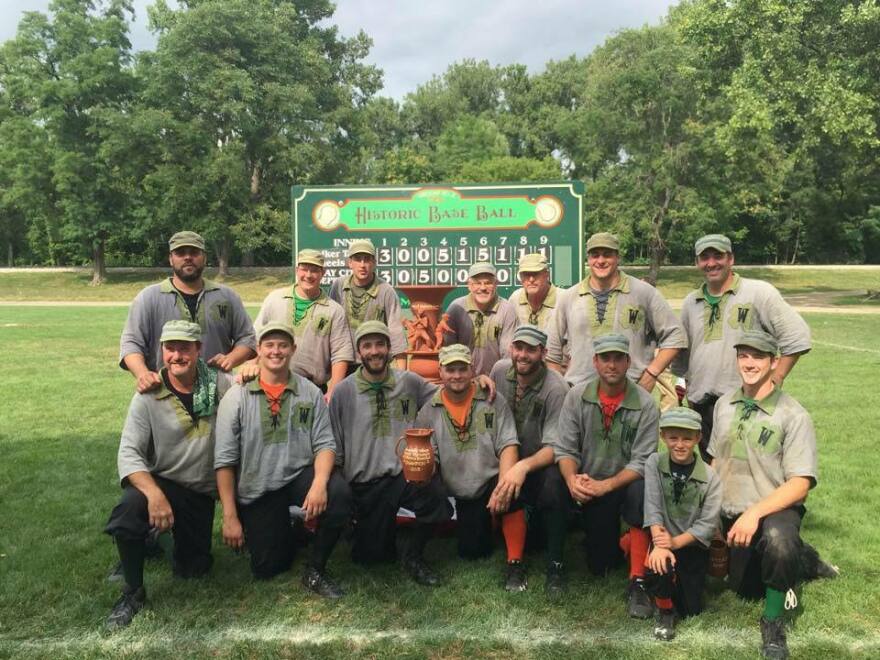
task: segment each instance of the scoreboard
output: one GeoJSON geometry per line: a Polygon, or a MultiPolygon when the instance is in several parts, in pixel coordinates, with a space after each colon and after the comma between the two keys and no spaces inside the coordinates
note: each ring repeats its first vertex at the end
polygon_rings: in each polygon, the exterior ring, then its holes
{"type": "Polygon", "coordinates": [[[293,257],[303,248],[319,249],[324,253],[326,269],[323,284],[328,285],[338,276],[347,274],[346,253],[349,242],[368,237],[377,248],[377,273],[393,286],[420,285],[466,286],[469,265],[483,260],[495,264],[501,295],[508,296],[518,285],[517,264],[522,253],[541,252],[547,257],[554,283],[564,288],[580,281],[583,264],[583,185],[582,181],[533,184],[486,184],[378,186],[294,186],[292,190],[293,257]]]}

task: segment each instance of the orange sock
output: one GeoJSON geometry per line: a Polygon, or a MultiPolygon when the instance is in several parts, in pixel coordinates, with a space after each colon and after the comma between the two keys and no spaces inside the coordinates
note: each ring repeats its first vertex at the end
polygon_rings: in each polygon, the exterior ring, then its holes
{"type": "Polygon", "coordinates": [[[630,528],[630,578],[639,577],[644,577],[645,571],[645,562],[648,552],[650,541],[650,536],[648,532],[642,529],[630,528]]]}
{"type": "Polygon", "coordinates": [[[675,607],[671,598],[662,598],[656,597],[655,602],[658,609],[665,610],[671,610],[675,607]]]}
{"type": "Polygon", "coordinates": [[[502,515],[501,520],[502,532],[504,537],[507,550],[507,561],[521,561],[523,556],[526,537],[526,519],[524,510],[520,510],[502,515]]]}

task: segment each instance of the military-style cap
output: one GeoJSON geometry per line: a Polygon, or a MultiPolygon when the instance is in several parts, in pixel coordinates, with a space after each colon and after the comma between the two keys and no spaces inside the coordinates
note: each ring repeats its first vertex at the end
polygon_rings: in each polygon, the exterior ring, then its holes
{"type": "Polygon", "coordinates": [[[477,262],[470,266],[468,273],[468,277],[471,278],[485,274],[492,275],[494,278],[497,274],[497,271],[494,265],[487,262],[477,262]]]}
{"type": "Polygon", "coordinates": [[[181,231],[174,234],[169,241],[169,251],[173,251],[179,248],[187,246],[194,247],[203,251],[206,251],[205,242],[202,236],[192,231],[181,231]]]}
{"type": "Polygon", "coordinates": [[[606,335],[602,335],[593,339],[593,347],[595,355],[609,352],[619,352],[629,355],[629,339],[625,336],[621,334],[610,334],[606,335]]]}
{"type": "Polygon", "coordinates": [[[390,330],[386,324],[377,320],[369,320],[360,324],[355,335],[355,345],[357,345],[361,338],[371,334],[380,334],[386,336],[390,342],[391,338],[390,330]]]}
{"type": "Polygon", "coordinates": [[[723,253],[733,253],[732,246],[729,238],[721,234],[710,234],[700,237],[695,243],[695,255],[699,256],[704,250],[711,248],[715,249],[723,253]]]}
{"type": "Polygon", "coordinates": [[[676,407],[663,412],[660,417],[659,425],[661,429],[666,428],[678,428],[696,430],[700,431],[702,427],[700,414],[696,411],[690,408],[684,407],[676,407]]]}
{"type": "Polygon", "coordinates": [[[172,320],[165,323],[162,328],[160,339],[160,343],[172,341],[200,342],[202,337],[202,331],[199,324],[182,320],[172,320]]]}
{"type": "Polygon", "coordinates": [[[267,323],[258,329],[256,334],[258,343],[267,335],[273,332],[280,332],[288,335],[293,343],[295,344],[295,331],[288,323],[275,321],[267,323]]]}
{"type": "Polygon", "coordinates": [[[518,274],[541,272],[548,269],[547,258],[541,253],[538,252],[534,253],[524,254],[519,258],[518,269],[518,274]]]}
{"type": "Polygon", "coordinates": [[[758,330],[748,330],[738,339],[734,345],[735,349],[742,346],[749,347],[774,356],[778,354],[778,344],[775,338],[764,331],[758,330]]]}
{"type": "Polygon", "coordinates": [[[617,251],[620,249],[618,238],[613,234],[606,232],[601,232],[592,234],[589,238],[586,245],[587,253],[594,249],[601,248],[611,249],[617,251]]]}
{"type": "Polygon", "coordinates": [[[324,268],[324,257],[321,251],[313,249],[302,249],[297,256],[297,265],[304,264],[309,264],[324,268]]]}
{"type": "Polygon", "coordinates": [[[347,256],[351,257],[357,254],[368,254],[375,257],[376,253],[375,245],[368,239],[359,239],[351,242],[348,249],[347,256]]]}
{"type": "Polygon", "coordinates": [[[512,342],[521,341],[532,346],[546,346],[547,340],[547,334],[535,325],[528,324],[524,324],[517,327],[514,333],[512,342]]]}
{"type": "Polygon", "coordinates": [[[472,361],[471,353],[467,346],[460,344],[454,344],[441,348],[439,355],[439,362],[441,366],[445,366],[455,362],[463,362],[470,365],[472,361]]]}

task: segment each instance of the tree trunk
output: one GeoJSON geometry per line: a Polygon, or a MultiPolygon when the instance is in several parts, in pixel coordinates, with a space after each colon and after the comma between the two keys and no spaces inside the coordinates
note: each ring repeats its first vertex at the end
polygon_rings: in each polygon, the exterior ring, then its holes
{"type": "Polygon", "coordinates": [[[659,276],[659,272],[666,255],[666,247],[662,244],[656,244],[652,241],[650,248],[649,272],[643,280],[655,287],[659,276]]]}
{"type": "Polygon", "coordinates": [[[104,239],[97,239],[93,246],[92,273],[92,279],[90,283],[91,286],[98,286],[103,284],[106,280],[105,247],[104,239]]]}
{"type": "Polygon", "coordinates": [[[221,240],[218,246],[218,272],[216,278],[218,280],[223,280],[229,273],[230,242],[228,236],[221,240]]]}
{"type": "MultiPolygon", "coordinates": [[[[261,167],[259,161],[252,166],[252,171],[250,185],[250,202],[254,207],[259,203],[261,187],[260,185],[261,179],[261,167]]],[[[242,258],[242,266],[252,267],[255,262],[255,256],[253,248],[248,248],[243,251],[242,258]]]]}
{"type": "Polygon", "coordinates": [[[655,287],[658,278],[660,269],[667,252],[667,248],[662,234],[663,224],[670,206],[676,194],[667,186],[664,191],[664,198],[659,208],[652,219],[651,225],[652,229],[648,247],[649,251],[649,270],[647,275],[644,279],[648,283],[655,287]]]}
{"type": "Polygon", "coordinates": [[[790,264],[794,265],[796,263],[798,254],[801,234],[802,225],[799,223],[797,227],[795,242],[791,257],[790,264]]]}
{"type": "Polygon", "coordinates": [[[242,258],[241,265],[246,267],[250,267],[254,266],[255,260],[255,255],[253,249],[248,248],[242,251],[242,258]]]}
{"type": "Polygon", "coordinates": [[[7,267],[13,267],[14,263],[14,254],[12,241],[10,240],[7,244],[8,247],[7,252],[7,267]]]}

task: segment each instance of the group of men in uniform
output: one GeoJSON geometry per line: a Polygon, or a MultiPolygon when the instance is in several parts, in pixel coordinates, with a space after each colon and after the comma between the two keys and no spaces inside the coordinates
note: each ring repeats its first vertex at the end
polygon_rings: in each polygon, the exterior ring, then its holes
{"type": "Polygon", "coordinates": [[[301,580],[307,589],[331,599],[344,593],[327,572],[327,562],[345,526],[352,524],[352,559],[363,566],[398,557],[396,513],[404,506],[416,516],[402,544],[402,566],[417,584],[435,586],[441,582],[423,554],[439,523],[457,518],[457,549],[462,558],[486,557],[494,550],[494,527],[500,528],[507,549],[504,588],[519,592],[528,586],[523,557],[527,537],[546,546],[546,593],[557,596],[565,590],[564,545],[571,525],[585,530],[586,565],[594,575],[605,575],[629,556],[628,612],[635,617],[657,616],[656,637],[671,639],[676,616],[699,613],[711,528],[731,546],[730,584],[742,597],[766,598],[761,630],[765,657],[788,657],[781,607],[799,581],[830,570],[799,537],[804,499],[817,480],[815,435],[808,413],[780,388],[800,355],[811,349],[809,327],[770,284],[736,275],[731,241],[721,235],[708,235],[695,242],[696,263],[706,282],[684,300],[680,319],[654,287],[620,270],[619,240],[609,233],[593,234],[587,243],[589,275],[566,291],[553,286],[547,261],[539,252],[523,255],[518,268],[522,286],[508,301],[498,295],[495,266],[478,262],[469,269],[468,294],[451,302],[441,351],[439,387],[402,368],[406,347],[398,295],[375,271],[375,247],[367,240],[352,240],[348,252],[349,272],[323,293],[324,258],[320,251],[305,249],[297,255],[294,284],[268,294],[252,326],[239,297],[229,288],[204,279],[205,243],[195,232],[178,232],[169,242],[172,277],[139,293],[132,305],[121,341],[120,362],[138,381],[120,444],[118,464],[123,494],[106,527],[118,546],[125,586],[107,622],[112,627],[126,626],[143,606],[145,543],[152,529],[174,533],[173,569],[181,577],[202,575],[209,569],[214,497],[219,494],[223,512],[222,540],[234,549],[247,548],[254,577],[269,578],[290,568],[296,544],[290,524],[291,505],[317,526],[301,580]],[[438,471],[426,485],[406,482],[395,449],[399,436],[412,427],[432,428],[438,471]],[[687,380],[687,404],[661,414],[651,392],[667,367],[687,380]],[[661,435],[668,453],[656,454],[661,435]],[[239,366],[238,384],[229,374],[239,366]]]}

